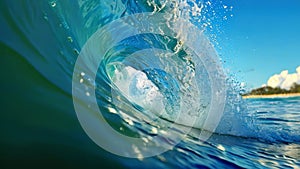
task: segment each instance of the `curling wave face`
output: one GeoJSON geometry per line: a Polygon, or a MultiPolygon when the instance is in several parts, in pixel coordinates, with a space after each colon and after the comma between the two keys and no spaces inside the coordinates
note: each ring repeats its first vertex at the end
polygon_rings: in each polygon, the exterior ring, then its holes
{"type": "MultiPolygon", "coordinates": [[[[164,119],[170,122],[183,125],[189,127],[203,128],[211,132],[215,130],[224,110],[225,98],[225,82],[223,73],[221,68],[217,61],[217,55],[212,45],[203,33],[203,32],[187,20],[165,13],[141,13],[120,18],[106,25],[100,29],[87,41],[78,58],[74,69],[73,80],[73,94],[75,109],[82,126],[89,135],[94,141],[99,143],[103,147],[101,143],[106,142],[93,134],[95,127],[90,125],[91,119],[88,114],[89,110],[84,110],[79,106],[80,102],[87,101],[86,105],[92,105],[88,108],[101,114],[96,107],[97,103],[93,98],[99,96],[109,97],[111,106],[99,103],[104,108],[113,107],[116,112],[126,111],[126,115],[130,112],[138,111],[134,116],[137,114],[155,116],[160,119],[164,119]],[[95,82],[94,90],[92,84],[83,84],[84,80],[82,79],[84,75],[89,76],[90,82],[95,82]],[[125,111],[122,107],[126,101],[129,101],[125,111]],[[213,103],[219,106],[211,106],[213,103]],[[97,44],[101,44],[100,48],[97,44]],[[118,98],[116,102],[114,98],[118,98]]],[[[206,133],[200,135],[201,139],[205,140],[209,138],[210,134],[206,133]]],[[[98,124],[102,124],[101,116],[98,124]]],[[[99,130],[105,126],[98,126],[99,130]]],[[[148,123],[153,125],[153,121],[148,123]]]]}

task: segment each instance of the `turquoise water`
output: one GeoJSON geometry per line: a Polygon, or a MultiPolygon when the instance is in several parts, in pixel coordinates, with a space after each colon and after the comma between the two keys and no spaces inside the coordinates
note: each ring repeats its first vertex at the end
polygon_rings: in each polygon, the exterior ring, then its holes
{"type": "MultiPolygon", "coordinates": [[[[1,168],[35,167],[48,168],[157,168],[300,168],[300,98],[255,99],[243,100],[238,95],[239,91],[229,81],[224,112],[216,130],[209,131],[212,135],[207,141],[199,139],[200,132],[207,130],[200,120],[183,140],[169,151],[154,157],[133,159],[114,155],[97,146],[87,135],[82,128],[77,118],[72,99],[72,79],[74,67],[77,58],[87,40],[99,28],[123,16],[141,12],[151,12],[162,7],[163,3],[148,1],[150,5],[145,1],[41,1],[2,1],[0,3],[0,16],[1,34],[0,39],[2,63],[0,68],[1,76],[1,116],[0,121],[1,135],[0,144],[1,168]]],[[[204,116],[208,108],[214,106],[213,102],[209,104],[213,91],[208,71],[200,63],[199,69],[193,69],[194,61],[188,59],[189,48],[174,49],[179,44],[175,36],[169,39],[163,36],[144,34],[126,39],[109,50],[98,70],[95,84],[89,81],[88,73],[82,77],[87,86],[97,86],[95,92],[98,104],[105,119],[116,131],[132,137],[146,138],[149,143],[152,136],[174,121],[174,115],[179,108],[178,104],[184,99],[192,110],[199,110],[204,116]],[[170,58],[149,58],[148,53],[137,53],[148,56],[138,60],[128,56],[142,49],[148,49],[153,47],[177,53],[170,58]],[[136,73],[134,77],[127,77],[125,71],[134,69],[144,69],[136,73]],[[146,99],[152,89],[159,92],[154,98],[146,99]],[[143,88],[136,88],[141,80],[147,82],[143,88]],[[200,79],[193,80],[195,70],[200,79]],[[149,66],[156,65],[157,69],[145,69],[149,66]],[[193,94],[185,96],[183,90],[193,94]],[[163,106],[166,114],[160,115],[163,106]],[[128,86],[129,91],[125,90],[122,86],[128,86]],[[185,76],[178,78],[176,74],[185,76]]],[[[183,13],[178,14],[197,25],[201,31],[206,22],[202,22],[204,16],[211,17],[210,8],[203,7],[202,15],[190,17],[183,13]]],[[[162,135],[159,144],[173,146],[172,140],[166,135],[170,132],[174,137],[183,133],[182,125],[188,125],[184,123],[175,126],[162,135]]],[[[193,13],[193,1],[189,1],[178,9],[193,13]]],[[[160,12],[172,11],[176,4],[174,0],[175,5],[167,2],[160,12]]],[[[103,138],[110,138],[110,133],[101,133],[103,138]]],[[[107,40],[96,42],[105,47],[107,40]]],[[[211,41],[210,31],[205,31],[207,36],[211,41]]],[[[214,51],[206,54],[214,56],[214,51]]],[[[215,4],[215,8],[223,4],[215,4]]]]}

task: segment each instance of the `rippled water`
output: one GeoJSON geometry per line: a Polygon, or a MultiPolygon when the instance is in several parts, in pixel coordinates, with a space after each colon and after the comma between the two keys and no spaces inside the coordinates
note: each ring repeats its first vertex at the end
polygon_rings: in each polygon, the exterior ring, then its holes
{"type": "MultiPolygon", "coordinates": [[[[210,78],[213,71],[221,82],[223,73],[216,51],[211,48],[218,43],[213,40],[214,35],[213,20],[218,20],[218,12],[231,12],[221,3],[202,1],[127,1],[123,0],[115,1],[66,1],[1,1],[0,29],[1,55],[3,59],[1,70],[2,79],[1,90],[5,97],[2,101],[3,107],[1,122],[1,155],[4,166],[31,166],[39,167],[45,164],[57,167],[87,167],[172,168],[222,168],[226,167],[237,168],[300,168],[300,98],[256,99],[243,100],[238,96],[239,91],[227,80],[223,116],[216,129],[211,130],[210,125],[203,122],[209,117],[211,107],[220,107],[214,99],[215,90],[211,85],[216,83],[210,78]],[[162,12],[188,20],[194,24],[201,33],[202,49],[200,57],[184,45],[189,43],[184,41],[185,34],[199,38],[199,34],[187,31],[177,36],[156,35],[148,33],[126,38],[109,49],[101,62],[94,83],[89,72],[75,72],[74,76],[78,83],[84,85],[85,89],[82,93],[87,96],[93,95],[88,89],[94,89],[98,105],[106,121],[118,132],[132,137],[141,138],[147,144],[171,147],[171,150],[157,156],[146,158],[142,154],[136,159],[120,157],[109,153],[97,146],[83,131],[74,111],[72,97],[72,80],[74,67],[77,59],[89,38],[100,28],[122,17],[143,12],[157,13],[162,12]],[[185,136],[181,142],[174,147],[173,141],[185,134],[185,127],[193,126],[189,134],[185,136]],[[212,136],[207,140],[200,137],[203,132],[212,136]],[[186,118],[176,121],[177,114],[183,114],[186,118]],[[188,117],[198,117],[194,125],[188,117]],[[214,63],[211,69],[204,66],[208,63],[214,63]],[[158,49],[158,54],[153,55],[152,48],[158,49]],[[151,139],[157,135],[161,136],[155,140],[151,139]],[[209,55],[208,61],[202,59],[209,55]],[[168,51],[162,54],[161,50],[168,51]]],[[[124,35],[120,32],[94,42],[95,46],[110,46],[110,39],[124,35]]],[[[173,20],[167,20],[165,24],[154,28],[160,28],[164,31],[172,30],[173,20]]],[[[88,104],[84,99],[80,101],[86,114],[93,114],[88,104]]],[[[98,65],[92,59],[85,67],[90,68],[98,65]]],[[[109,133],[101,133],[101,138],[109,138],[113,136],[109,133]]],[[[137,147],[132,147],[132,151],[138,151],[137,147]]]]}

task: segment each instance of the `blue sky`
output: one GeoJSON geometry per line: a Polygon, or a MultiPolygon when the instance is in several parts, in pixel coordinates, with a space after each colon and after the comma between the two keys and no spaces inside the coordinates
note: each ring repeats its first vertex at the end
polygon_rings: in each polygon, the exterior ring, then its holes
{"type": "Polygon", "coordinates": [[[289,70],[290,73],[295,72],[295,70],[300,64],[300,0],[229,0],[222,3],[233,6],[233,17],[225,23],[222,27],[224,30],[224,40],[219,43],[222,48],[221,53],[227,62],[225,66],[232,73],[236,76],[239,81],[246,82],[248,88],[260,87],[262,84],[266,83],[269,77],[276,73],[279,73],[283,70],[289,70]]]}

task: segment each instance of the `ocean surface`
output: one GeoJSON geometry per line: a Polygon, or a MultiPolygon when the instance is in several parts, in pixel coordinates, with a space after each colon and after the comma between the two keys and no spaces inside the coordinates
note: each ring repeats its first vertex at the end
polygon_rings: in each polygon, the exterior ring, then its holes
{"type": "MultiPolygon", "coordinates": [[[[185,0],[161,1],[150,0],[146,1],[134,0],[64,0],[58,1],[0,0],[0,54],[1,58],[0,75],[1,106],[0,131],[0,168],[183,168],[300,168],[300,97],[265,99],[242,99],[239,94],[242,90],[233,79],[224,73],[218,53],[217,33],[221,27],[217,27],[230,12],[231,7],[225,6],[222,2],[185,0]],[[137,158],[129,158],[112,154],[98,144],[85,129],[79,113],[74,108],[74,102],[79,103],[83,114],[95,118],[97,122],[91,122],[95,127],[107,123],[117,132],[130,137],[139,138],[147,145],[162,147],[169,147],[169,150],[151,157],[145,157],[140,147],[131,147],[137,158]],[[148,33],[136,34],[120,40],[114,46],[110,46],[114,39],[124,35],[126,30],[112,32],[119,29],[106,26],[121,18],[139,13],[155,14],[160,13],[167,16],[164,24],[148,28],[152,30],[158,29],[162,31],[161,35],[148,33]],[[76,72],[76,64],[83,51],[92,51],[105,47],[110,47],[103,56],[99,53],[101,59],[99,64],[90,59],[85,62],[83,68],[87,72],[76,72]],[[98,118],[88,99],[74,97],[77,91],[73,83],[83,84],[84,90],[79,90],[87,97],[95,95],[97,106],[105,120],[98,118]],[[190,31],[189,24],[180,25],[177,30],[188,30],[175,34],[171,34],[177,18],[182,18],[195,25],[198,31],[190,31]],[[199,44],[197,49],[191,49],[189,41],[186,37],[197,37],[199,44]],[[98,29],[103,29],[98,39],[89,40],[98,29]],[[153,55],[150,50],[155,48],[157,52],[168,51],[163,55],[153,55]],[[93,68],[97,70],[94,79],[88,71],[93,68]],[[224,93],[224,99],[215,99],[224,93]],[[182,141],[175,145],[177,137],[182,141]],[[210,137],[201,137],[204,132],[210,137]],[[85,45],[88,41],[95,46],[85,45]],[[209,120],[216,120],[210,123],[204,123],[209,120]]],[[[102,139],[110,140],[114,136],[109,132],[95,130],[95,135],[102,139]]],[[[118,140],[121,144],[116,148],[121,150],[127,144],[126,140],[118,140]]],[[[155,153],[154,149],[144,149],[146,154],[155,153]]],[[[122,27],[122,23],[113,26],[122,27]]]]}

